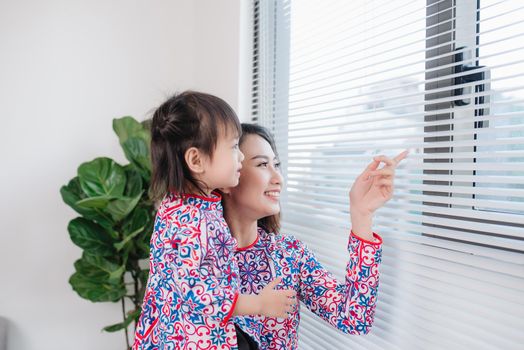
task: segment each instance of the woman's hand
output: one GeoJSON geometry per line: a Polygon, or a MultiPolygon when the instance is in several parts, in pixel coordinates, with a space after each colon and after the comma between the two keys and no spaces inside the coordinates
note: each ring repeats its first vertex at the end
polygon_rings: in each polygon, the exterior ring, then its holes
{"type": "Polygon", "coordinates": [[[392,198],[394,187],[394,180],[395,170],[398,165],[407,155],[408,151],[406,150],[392,159],[385,156],[377,156],[357,178],[354,183],[350,191],[350,211],[352,224],[354,233],[365,239],[373,240],[371,229],[371,224],[373,213],[379,208],[392,198]],[[381,163],[385,164],[382,168],[378,168],[381,163]]]}

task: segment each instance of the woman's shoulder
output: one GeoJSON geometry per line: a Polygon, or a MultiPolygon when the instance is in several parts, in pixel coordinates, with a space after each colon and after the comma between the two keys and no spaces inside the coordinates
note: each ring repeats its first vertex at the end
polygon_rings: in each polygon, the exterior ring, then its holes
{"type": "Polygon", "coordinates": [[[259,235],[262,241],[265,241],[267,244],[272,245],[276,248],[289,253],[302,253],[304,249],[304,245],[302,241],[294,236],[290,234],[282,233],[270,233],[259,227],[259,235]]]}

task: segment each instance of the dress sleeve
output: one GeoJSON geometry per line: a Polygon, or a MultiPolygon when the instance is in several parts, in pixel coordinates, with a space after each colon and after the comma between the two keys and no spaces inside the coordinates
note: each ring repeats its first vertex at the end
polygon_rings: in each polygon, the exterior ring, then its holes
{"type": "Polygon", "coordinates": [[[204,316],[220,321],[224,324],[231,318],[238,298],[238,290],[232,287],[231,278],[239,278],[231,272],[231,276],[226,273],[221,276],[216,276],[217,268],[214,268],[219,262],[214,251],[209,251],[209,234],[215,226],[208,222],[203,214],[197,210],[191,214],[191,220],[195,223],[178,229],[172,235],[174,240],[171,246],[175,255],[170,259],[174,276],[179,293],[182,297],[182,309],[187,308],[195,317],[204,316]]]}
{"type": "Polygon", "coordinates": [[[348,244],[348,249],[350,258],[346,268],[345,283],[338,282],[335,277],[321,265],[311,251],[306,247],[302,245],[302,253],[300,271],[299,298],[309,309],[334,327],[348,334],[367,334],[373,322],[377,298],[377,293],[379,276],[378,267],[381,261],[381,249],[382,239],[374,233],[376,243],[363,240],[351,233],[348,244]]]}

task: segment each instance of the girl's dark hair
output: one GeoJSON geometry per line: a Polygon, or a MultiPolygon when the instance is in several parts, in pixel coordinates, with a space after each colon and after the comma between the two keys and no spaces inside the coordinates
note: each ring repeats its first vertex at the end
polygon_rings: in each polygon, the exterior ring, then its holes
{"type": "Polygon", "coordinates": [[[152,172],[150,195],[155,201],[161,198],[170,191],[182,194],[192,187],[203,193],[205,184],[198,181],[194,177],[186,164],[184,156],[187,149],[196,147],[212,158],[220,133],[234,132],[240,136],[241,132],[240,124],[235,112],[225,101],[215,96],[195,91],[186,91],[171,97],[166,101],[154,112],[151,124],[151,150],[152,172]]]}
{"type": "MultiPolygon", "coordinates": [[[[255,124],[243,123],[241,124],[242,134],[239,143],[241,146],[247,135],[257,135],[261,137],[270,144],[271,148],[278,158],[278,154],[274,138],[268,129],[262,126],[255,124]]],[[[258,220],[257,225],[265,230],[270,233],[278,233],[280,229],[280,213],[278,213],[273,215],[262,218],[258,220]]]]}

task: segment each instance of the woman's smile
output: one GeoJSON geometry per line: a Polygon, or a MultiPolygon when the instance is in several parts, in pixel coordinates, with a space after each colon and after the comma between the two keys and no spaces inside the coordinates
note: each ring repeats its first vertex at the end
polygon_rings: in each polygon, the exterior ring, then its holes
{"type": "Polygon", "coordinates": [[[271,200],[276,201],[278,202],[280,198],[280,190],[272,190],[270,191],[265,191],[264,194],[266,196],[271,200]]]}

